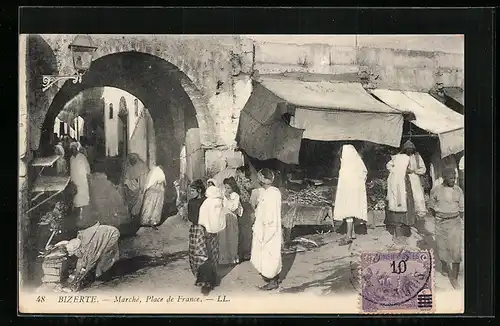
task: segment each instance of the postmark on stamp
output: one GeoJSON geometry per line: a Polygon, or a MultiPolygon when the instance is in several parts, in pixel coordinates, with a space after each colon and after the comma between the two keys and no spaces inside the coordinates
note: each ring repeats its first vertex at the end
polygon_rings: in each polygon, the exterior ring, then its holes
{"type": "Polygon", "coordinates": [[[361,313],[431,313],[435,310],[434,265],[434,258],[432,250],[401,250],[401,251],[367,252],[361,253],[359,271],[361,313]]]}

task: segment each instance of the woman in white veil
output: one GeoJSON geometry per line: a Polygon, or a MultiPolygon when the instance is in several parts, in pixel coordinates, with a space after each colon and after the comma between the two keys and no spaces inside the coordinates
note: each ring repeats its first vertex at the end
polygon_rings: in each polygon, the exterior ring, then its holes
{"type": "Polygon", "coordinates": [[[200,208],[200,213],[199,224],[205,227],[208,233],[218,233],[225,228],[225,217],[221,213],[223,205],[223,196],[221,190],[214,179],[210,179],[207,181],[208,187],[205,194],[206,198],[200,208]]]}
{"type": "Polygon", "coordinates": [[[367,169],[361,157],[356,150],[353,145],[349,144],[343,146],[341,152],[341,162],[337,187],[334,204],[334,220],[342,222],[346,224],[346,244],[351,242],[355,239],[354,230],[354,222],[366,225],[367,217],[367,202],[366,187],[367,169]]]}
{"type": "Polygon", "coordinates": [[[221,191],[216,185],[216,181],[212,179],[207,181],[208,187],[205,193],[205,198],[199,209],[199,216],[198,223],[204,230],[204,236],[206,239],[206,243],[208,255],[208,263],[202,265],[198,271],[198,274],[203,276],[204,281],[202,287],[202,293],[206,295],[219,283],[218,267],[220,254],[218,233],[222,231],[226,226],[224,213],[222,215],[223,199],[221,191]]]}

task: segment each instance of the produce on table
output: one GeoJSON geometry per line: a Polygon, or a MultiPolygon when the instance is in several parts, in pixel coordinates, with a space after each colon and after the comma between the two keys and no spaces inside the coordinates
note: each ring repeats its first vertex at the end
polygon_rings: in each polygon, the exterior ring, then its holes
{"type": "Polygon", "coordinates": [[[310,205],[319,206],[321,205],[332,206],[333,202],[332,200],[333,198],[332,191],[322,191],[312,187],[298,191],[290,190],[287,191],[287,195],[284,201],[289,204],[310,205]]]}
{"type": "Polygon", "coordinates": [[[52,211],[47,212],[46,214],[42,216],[40,220],[39,225],[49,225],[52,231],[53,230],[60,230],[63,228],[64,218],[65,214],[66,216],[67,209],[66,205],[62,202],[61,201],[56,203],[52,211]]]}
{"type": "Polygon", "coordinates": [[[64,203],[60,201],[56,203],[53,210],[48,212],[42,216],[40,220],[39,225],[49,225],[50,229],[52,233],[46,244],[45,248],[46,252],[41,252],[41,256],[46,255],[50,248],[49,245],[56,233],[61,233],[64,227],[64,218],[68,209],[64,203]]]}
{"type": "Polygon", "coordinates": [[[368,206],[368,210],[385,210],[386,205],[387,191],[387,179],[382,179],[376,178],[366,183],[367,200],[368,206]]]}

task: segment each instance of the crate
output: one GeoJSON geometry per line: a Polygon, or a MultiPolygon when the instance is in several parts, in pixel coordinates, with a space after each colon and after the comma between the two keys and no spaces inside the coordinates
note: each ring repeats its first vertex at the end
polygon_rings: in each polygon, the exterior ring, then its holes
{"type": "Polygon", "coordinates": [[[66,272],[68,266],[66,257],[58,257],[56,258],[45,258],[42,264],[43,277],[42,278],[42,283],[60,283],[65,276],[66,272]]]}

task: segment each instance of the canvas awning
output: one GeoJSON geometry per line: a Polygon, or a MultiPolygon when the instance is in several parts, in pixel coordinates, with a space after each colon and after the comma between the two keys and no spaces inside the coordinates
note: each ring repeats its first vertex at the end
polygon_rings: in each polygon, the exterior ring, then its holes
{"type": "Polygon", "coordinates": [[[268,77],[254,82],[253,92],[241,113],[237,136],[237,141],[240,147],[249,155],[261,160],[276,159],[289,164],[298,164],[301,138],[316,140],[330,141],[349,140],[364,140],[396,147],[400,145],[403,122],[403,117],[400,111],[396,110],[385,104],[378,101],[365,91],[360,83],[349,83],[330,81],[302,81],[295,79],[280,79],[268,77]],[[289,124],[281,117],[286,113],[291,113],[293,117],[289,124]]]}
{"type": "Polygon", "coordinates": [[[464,93],[462,89],[457,87],[445,87],[443,90],[445,95],[461,105],[463,107],[465,102],[464,101],[464,93]]]}
{"type": "Polygon", "coordinates": [[[73,122],[76,115],[69,111],[63,110],[58,114],[57,118],[61,120],[63,122],[72,127],[73,122]]]}
{"type": "Polygon", "coordinates": [[[394,108],[401,111],[410,111],[415,115],[415,119],[411,122],[417,126],[429,132],[438,135],[440,142],[441,153],[442,157],[457,153],[464,149],[464,116],[452,110],[437,100],[427,93],[376,89],[371,92],[382,101],[394,108]]]}

